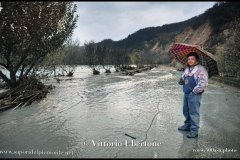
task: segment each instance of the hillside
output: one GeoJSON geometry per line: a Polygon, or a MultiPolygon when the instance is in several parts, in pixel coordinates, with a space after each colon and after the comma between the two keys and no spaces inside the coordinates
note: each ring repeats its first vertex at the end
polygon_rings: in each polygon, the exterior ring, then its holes
{"type": "MultiPolygon", "coordinates": [[[[112,47],[123,47],[128,49],[130,54],[132,51],[137,49],[142,51],[149,56],[152,57],[152,61],[155,63],[174,63],[169,51],[171,44],[176,43],[187,43],[199,45],[213,54],[216,55],[219,61],[219,64],[226,65],[226,62],[222,63],[223,52],[227,51],[229,48],[229,40],[235,35],[235,31],[233,26],[235,23],[235,29],[237,29],[236,25],[240,25],[234,21],[240,18],[240,2],[219,2],[209,9],[202,14],[182,22],[169,24],[157,27],[150,27],[138,30],[138,31],[119,41],[105,40],[98,43],[104,43],[112,47]]],[[[220,68],[220,72],[227,72],[226,67],[220,68]]],[[[240,72],[236,75],[239,76],[240,72]]]]}

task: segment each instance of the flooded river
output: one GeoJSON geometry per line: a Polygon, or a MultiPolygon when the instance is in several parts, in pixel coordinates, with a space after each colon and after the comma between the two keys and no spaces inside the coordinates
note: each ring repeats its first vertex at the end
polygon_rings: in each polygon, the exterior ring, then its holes
{"type": "Polygon", "coordinates": [[[50,79],[46,84],[52,84],[56,87],[48,94],[46,98],[29,106],[15,110],[11,109],[0,113],[0,158],[103,158],[182,158],[187,157],[191,158],[224,157],[240,157],[240,142],[239,138],[240,132],[240,90],[232,87],[214,82],[210,80],[209,85],[206,91],[203,95],[200,111],[201,113],[200,130],[198,139],[188,139],[185,132],[180,132],[176,129],[183,124],[184,118],[182,112],[183,97],[182,88],[176,83],[181,73],[172,67],[164,66],[160,66],[149,71],[136,74],[133,76],[127,76],[114,72],[110,74],[103,73],[94,76],[90,70],[83,66],[78,66],[72,78],[67,77],[61,78],[60,84],[54,79],[50,79]]]}

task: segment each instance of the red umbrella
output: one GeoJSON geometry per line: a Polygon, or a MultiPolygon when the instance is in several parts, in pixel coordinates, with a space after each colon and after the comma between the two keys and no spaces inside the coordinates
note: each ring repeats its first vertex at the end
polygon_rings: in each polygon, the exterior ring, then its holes
{"type": "Polygon", "coordinates": [[[187,54],[191,52],[196,52],[199,56],[199,64],[203,65],[206,69],[208,71],[209,77],[214,76],[212,75],[218,74],[218,69],[216,60],[214,55],[204,50],[199,46],[197,45],[193,45],[182,43],[177,43],[173,44],[170,50],[170,52],[177,61],[182,64],[185,65],[187,64],[187,54]]]}

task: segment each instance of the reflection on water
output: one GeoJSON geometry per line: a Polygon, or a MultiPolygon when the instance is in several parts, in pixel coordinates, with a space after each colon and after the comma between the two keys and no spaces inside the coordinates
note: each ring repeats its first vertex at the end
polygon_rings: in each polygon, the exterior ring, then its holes
{"type": "Polygon", "coordinates": [[[178,152],[179,155],[177,156],[180,158],[198,158],[196,152],[194,152],[198,149],[199,149],[198,143],[198,139],[190,139],[185,136],[187,136],[187,132],[182,131],[178,131],[182,134],[183,139],[182,142],[182,144],[179,149],[178,152]]]}
{"type": "Polygon", "coordinates": [[[92,75],[91,70],[84,67],[77,67],[73,78],[62,77],[59,84],[53,78],[45,82],[52,83],[56,86],[42,101],[33,103],[31,106],[14,110],[10,110],[0,113],[0,150],[17,151],[26,151],[33,150],[50,151],[54,152],[61,151],[69,154],[44,154],[40,155],[34,154],[0,154],[0,157],[53,157],[57,158],[62,157],[94,158],[115,157],[123,157],[142,158],[195,157],[194,153],[190,153],[191,148],[195,147],[195,142],[186,140],[186,137],[177,131],[177,127],[182,124],[183,120],[182,109],[182,92],[181,87],[177,83],[180,73],[173,68],[165,66],[161,66],[150,71],[143,72],[132,76],[126,76],[119,73],[92,75]],[[147,133],[147,141],[152,142],[156,141],[162,144],[158,147],[97,147],[92,144],[92,140],[99,142],[124,142],[132,139],[124,134],[129,134],[136,138],[136,142],[139,142],[145,138],[148,127],[152,121],[151,127],[147,133]],[[159,111],[153,122],[154,115],[159,111]]]}

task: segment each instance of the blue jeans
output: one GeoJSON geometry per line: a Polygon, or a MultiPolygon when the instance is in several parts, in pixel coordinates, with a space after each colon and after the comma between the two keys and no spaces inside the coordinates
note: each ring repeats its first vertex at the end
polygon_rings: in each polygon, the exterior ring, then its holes
{"type": "Polygon", "coordinates": [[[191,132],[192,131],[198,133],[199,126],[200,120],[200,112],[199,114],[200,105],[202,94],[193,94],[192,92],[189,94],[184,94],[183,112],[183,116],[184,114],[186,121],[185,119],[184,124],[188,129],[189,127],[191,132]]]}

